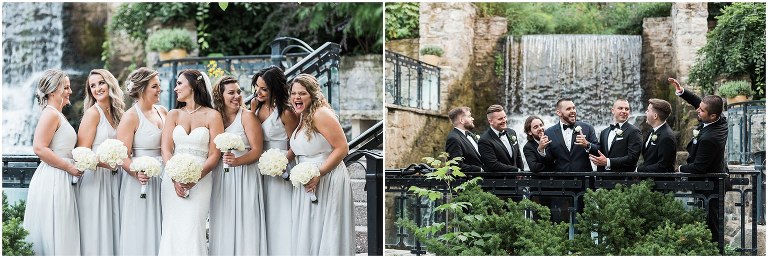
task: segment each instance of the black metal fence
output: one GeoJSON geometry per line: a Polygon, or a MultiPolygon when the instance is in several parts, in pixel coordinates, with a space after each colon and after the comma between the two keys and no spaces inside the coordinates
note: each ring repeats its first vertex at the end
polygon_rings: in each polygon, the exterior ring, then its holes
{"type": "MultiPolygon", "coordinates": [[[[631,185],[648,179],[655,180],[654,190],[673,194],[677,197],[698,201],[688,203],[698,205],[706,210],[711,199],[717,199],[718,221],[719,232],[724,232],[725,223],[723,211],[727,208],[734,209],[740,213],[739,224],[741,228],[741,244],[734,249],[742,254],[757,255],[757,221],[748,222],[745,218],[748,213],[753,218],[757,218],[757,195],[754,191],[762,184],[759,171],[731,171],[730,176],[726,174],[649,173],[568,172],[534,173],[527,172],[505,173],[466,173],[468,177],[459,179],[453,183],[457,185],[474,177],[484,177],[480,184],[486,190],[500,197],[544,196],[567,198],[571,203],[570,208],[563,211],[567,218],[562,221],[570,222],[569,237],[573,240],[574,232],[574,222],[579,205],[587,189],[614,188],[616,184],[631,185]],[[724,207],[725,194],[736,194],[738,202],[734,203],[734,207],[724,207]],[[751,231],[751,246],[746,246],[745,231],[751,231]]],[[[414,175],[416,169],[402,169],[398,170],[386,170],[385,174],[387,207],[385,216],[386,224],[385,245],[389,248],[411,250],[411,253],[418,255],[425,253],[424,247],[406,229],[396,225],[395,221],[402,218],[414,220],[419,226],[436,221],[442,221],[440,216],[435,216],[432,211],[439,203],[424,202],[406,189],[413,186],[445,191],[444,183],[434,180],[426,180],[422,175],[414,175]]],[[[718,238],[718,246],[723,254],[725,245],[723,234],[718,238]]]]}
{"type": "Polygon", "coordinates": [[[421,109],[439,111],[440,109],[440,68],[390,51],[385,51],[385,74],[386,102],[392,104],[421,109]]]}
{"type": "Polygon", "coordinates": [[[748,101],[738,103],[728,104],[727,109],[728,127],[729,125],[727,147],[728,145],[728,162],[731,164],[739,164],[743,165],[754,164],[753,153],[759,151],[765,151],[766,121],[766,101],[748,101]]]}

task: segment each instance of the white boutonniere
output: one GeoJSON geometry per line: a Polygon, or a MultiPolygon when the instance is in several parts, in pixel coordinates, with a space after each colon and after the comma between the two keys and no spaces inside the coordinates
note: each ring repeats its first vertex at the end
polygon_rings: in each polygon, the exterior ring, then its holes
{"type": "Polygon", "coordinates": [[[697,144],[697,140],[700,133],[700,130],[696,129],[693,129],[693,144],[697,144]]]}
{"type": "Polygon", "coordinates": [[[513,136],[507,135],[507,137],[510,143],[513,145],[517,144],[517,140],[516,136],[512,135],[513,136]]]}
{"type": "Polygon", "coordinates": [[[615,129],[617,130],[615,131],[617,136],[623,136],[623,130],[619,129],[615,129]]]}
{"type": "Polygon", "coordinates": [[[574,129],[575,132],[580,133],[582,132],[582,127],[580,126],[576,126],[574,129]]]}
{"type": "Polygon", "coordinates": [[[654,133],[651,137],[651,141],[654,141],[654,143],[657,139],[657,135],[655,134],[654,133]]]}
{"type": "Polygon", "coordinates": [[[475,139],[478,140],[480,139],[480,136],[478,135],[474,135],[475,139]]]}

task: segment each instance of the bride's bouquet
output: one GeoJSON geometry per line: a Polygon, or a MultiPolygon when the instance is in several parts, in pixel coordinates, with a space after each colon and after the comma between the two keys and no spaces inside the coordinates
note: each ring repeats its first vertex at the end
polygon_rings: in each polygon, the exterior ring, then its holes
{"type": "MultiPolygon", "coordinates": [[[[203,168],[203,163],[195,156],[188,154],[176,154],[166,163],[165,172],[175,181],[182,184],[197,183],[201,176],[203,168]]],[[[185,198],[189,196],[189,192],[187,190],[185,198]]]]}
{"type": "MultiPolygon", "coordinates": [[[[77,147],[72,150],[73,158],[76,168],[81,171],[90,170],[95,170],[98,163],[98,158],[96,154],[90,148],[82,147],[77,147]]],[[[79,181],[79,177],[73,177],[71,182],[73,186],[79,181]]]]}
{"type": "Polygon", "coordinates": [[[288,171],[286,171],[287,166],[289,162],[285,155],[281,150],[274,148],[268,150],[261,155],[259,159],[258,166],[259,170],[262,175],[273,176],[283,175],[283,179],[288,178],[288,171]]]}
{"type": "MultiPolygon", "coordinates": [[[[294,187],[302,187],[312,179],[312,178],[320,176],[319,168],[315,164],[311,163],[300,163],[293,167],[291,171],[290,181],[291,181],[294,187]]],[[[312,192],[308,192],[309,197],[312,202],[317,202],[317,198],[313,190],[312,192]]]]}
{"type": "MultiPolygon", "coordinates": [[[[214,143],[216,144],[216,148],[220,150],[224,153],[227,153],[233,150],[241,151],[245,150],[245,145],[241,137],[231,133],[225,132],[218,135],[214,138],[214,143]]],[[[225,173],[229,171],[230,166],[228,164],[221,162],[223,163],[224,171],[225,173]]]]}
{"type": "MultiPolygon", "coordinates": [[[[159,160],[155,158],[147,156],[142,156],[140,157],[134,158],[130,166],[130,170],[137,172],[137,173],[142,172],[149,177],[156,177],[160,175],[161,169],[161,164],[159,160]]],[[[146,198],[146,190],[147,186],[146,183],[142,183],[141,187],[141,191],[140,198],[146,198]]]]}
{"type": "Polygon", "coordinates": [[[100,162],[103,162],[109,165],[112,169],[112,173],[114,176],[117,172],[117,166],[123,164],[123,159],[128,158],[127,151],[127,147],[121,141],[114,139],[108,139],[99,145],[97,153],[100,162]]]}

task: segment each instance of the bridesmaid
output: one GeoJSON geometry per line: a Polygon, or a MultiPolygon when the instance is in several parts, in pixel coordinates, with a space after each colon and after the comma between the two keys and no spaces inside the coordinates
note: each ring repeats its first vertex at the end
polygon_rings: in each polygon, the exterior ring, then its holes
{"type": "Polygon", "coordinates": [[[124,160],[123,168],[125,172],[120,189],[120,209],[121,213],[119,247],[117,255],[126,256],[153,256],[158,254],[162,223],[161,202],[161,177],[148,177],[143,173],[129,170],[133,157],[149,156],[161,160],[161,137],[164,121],[167,111],[164,107],[157,105],[162,91],[157,71],[143,67],[131,73],[125,83],[127,92],[136,102],[133,107],[126,112],[117,129],[117,138],[125,144],[129,151],[129,158],[124,160]],[[147,186],[145,198],[139,198],[142,184],[147,186]]]}
{"type": "Polygon", "coordinates": [[[343,129],[322,93],[317,79],[307,74],[300,74],[292,81],[291,99],[295,112],[301,115],[299,127],[292,135],[290,142],[298,163],[315,163],[319,168],[320,176],[312,178],[304,187],[293,189],[292,218],[293,226],[291,240],[293,247],[292,255],[309,256],[341,256],[354,255],[355,242],[352,189],[351,183],[346,166],[342,162],[349,150],[343,129]],[[314,191],[317,197],[317,203],[312,203],[307,195],[308,191],[314,191]]]}
{"type": "Polygon", "coordinates": [[[77,170],[72,161],[72,151],[75,146],[77,136],[74,129],[61,112],[64,106],[70,104],[70,81],[67,74],[57,68],[44,71],[39,81],[36,91],[36,96],[38,103],[43,109],[35,130],[33,144],[34,153],[40,158],[41,162],[31,179],[28,191],[23,226],[29,233],[25,240],[32,244],[32,249],[36,255],[41,256],[58,255],[63,256],[81,256],[80,241],[80,229],[75,186],[71,185],[72,176],[78,177],[82,175],[81,171],[77,170]]]}
{"type": "MultiPolygon", "coordinates": [[[[78,187],[77,195],[80,220],[85,223],[80,223],[82,255],[97,255],[104,256],[116,254],[119,231],[119,186],[120,174],[112,172],[118,167],[110,168],[108,164],[100,162],[95,171],[86,171],[81,178],[78,187]]],[[[78,131],[77,146],[90,148],[96,153],[100,144],[107,139],[116,139],[116,127],[119,123],[124,111],[123,93],[116,78],[109,71],[102,69],[96,69],[91,71],[88,77],[86,88],[86,96],[84,106],[85,111],[78,131]]]]}
{"type": "MultiPolygon", "coordinates": [[[[298,125],[298,120],[289,103],[287,81],[282,70],[274,66],[262,70],[255,74],[251,82],[257,95],[251,106],[258,118],[262,123],[264,142],[263,148],[265,151],[274,148],[287,151],[288,160],[293,160],[293,154],[288,144],[288,137],[298,125]]],[[[291,208],[293,187],[291,183],[280,177],[263,176],[264,192],[264,201],[267,246],[267,255],[288,256],[295,247],[289,240],[291,232],[291,208]]]]}
{"type": "Polygon", "coordinates": [[[239,136],[245,144],[246,151],[235,151],[223,155],[223,162],[231,166],[230,171],[225,174],[219,165],[213,175],[213,185],[210,214],[210,234],[209,241],[210,255],[217,256],[248,256],[267,255],[267,246],[265,226],[262,178],[258,170],[257,162],[262,153],[263,133],[261,124],[253,113],[243,107],[240,85],[234,77],[224,76],[213,87],[213,100],[215,109],[220,112],[224,123],[225,131],[239,136]]]}

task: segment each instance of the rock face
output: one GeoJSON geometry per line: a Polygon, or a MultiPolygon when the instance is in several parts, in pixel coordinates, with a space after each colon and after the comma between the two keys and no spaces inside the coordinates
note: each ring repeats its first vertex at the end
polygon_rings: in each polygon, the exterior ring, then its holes
{"type": "Polygon", "coordinates": [[[348,139],[352,139],[358,135],[363,131],[377,122],[383,119],[383,106],[381,101],[383,96],[383,84],[381,76],[382,66],[382,55],[364,55],[362,56],[342,56],[340,66],[339,97],[344,100],[340,102],[340,119],[348,139]]]}
{"type": "Polygon", "coordinates": [[[696,52],[706,44],[706,34],[708,30],[708,25],[707,20],[708,14],[707,3],[678,3],[673,4],[671,12],[673,39],[673,45],[675,53],[676,71],[678,79],[682,81],[687,81],[689,72],[696,59],[696,52]]]}

